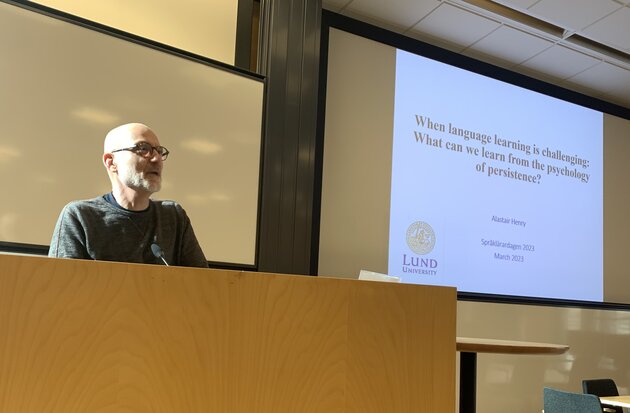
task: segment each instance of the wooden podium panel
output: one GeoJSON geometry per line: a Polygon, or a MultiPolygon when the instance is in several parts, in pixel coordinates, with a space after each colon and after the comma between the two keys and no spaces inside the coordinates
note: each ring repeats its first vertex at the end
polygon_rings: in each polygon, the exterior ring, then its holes
{"type": "Polygon", "coordinates": [[[276,413],[455,412],[455,343],[456,291],[450,288],[383,283],[328,278],[74,260],[0,255],[0,412],[40,413],[45,412],[177,412],[276,413]]]}

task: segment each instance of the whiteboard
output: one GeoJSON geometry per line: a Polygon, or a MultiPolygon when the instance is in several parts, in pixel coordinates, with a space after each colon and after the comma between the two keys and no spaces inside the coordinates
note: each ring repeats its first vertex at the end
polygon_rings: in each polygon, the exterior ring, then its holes
{"type": "Polygon", "coordinates": [[[253,266],[256,262],[256,249],[264,91],[264,79],[205,61],[171,53],[5,3],[0,3],[0,181],[3,197],[0,207],[0,242],[42,245],[48,245],[58,214],[64,205],[72,200],[93,198],[112,190],[101,160],[103,139],[111,128],[127,122],[143,122],[151,127],[171,154],[165,163],[162,190],[153,198],[176,200],[186,209],[207,259],[214,262],[253,266]]]}

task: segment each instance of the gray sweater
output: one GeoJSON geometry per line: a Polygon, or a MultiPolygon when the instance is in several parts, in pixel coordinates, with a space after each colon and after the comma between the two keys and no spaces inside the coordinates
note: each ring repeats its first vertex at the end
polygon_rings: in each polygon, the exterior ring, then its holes
{"type": "Polygon", "coordinates": [[[92,199],[72,202],[64,207],[58,219],[50,245],[49,256],[153,264],[162,264],[161,260],[155,257],[151,250],[151,244],[156,242],[162,250],[165,258],[169,265],[200,267],[207,267],[207,261],[199,245],[187,214],[180,205],[172,201],[151,201],[148,210],[137,212],[120,208],[111,204],[103,196],[92,199]]]}

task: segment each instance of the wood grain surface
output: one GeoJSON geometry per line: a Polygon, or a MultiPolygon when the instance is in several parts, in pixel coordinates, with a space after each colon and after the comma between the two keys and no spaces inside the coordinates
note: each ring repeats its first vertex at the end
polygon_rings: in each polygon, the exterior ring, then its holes
{"type": "Polygon", "coordinates": [[[549,354],[553,355],[562,354],[569,350],[569,346],[563,344],[545,343],[524,341],[504,340],[484,338],[456,337],[456,343],[457,351],[468,352],[487,353],[510,354],[521,354],[540,355],[549,354]]]}
{"type": "Polygon", "coordinates": [[[271,412],[455,412],[455,328],[456,296],[455,289],[326,278],[16,256],[0,255],[0,412],[40,413],[45,412],[225,412],[232,413],[271,412]]]}

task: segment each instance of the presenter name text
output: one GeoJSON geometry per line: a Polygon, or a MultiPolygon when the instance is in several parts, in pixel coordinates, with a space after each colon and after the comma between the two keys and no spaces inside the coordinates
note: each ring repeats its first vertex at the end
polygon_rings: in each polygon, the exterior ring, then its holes
{"type": "Polygon", "coordinates": [[[527,223],[526,221],[520,220],[510,217],[502,217],[494,215],[493,215],[491,219],[491,221],[499,223],[508,224],[510,224],[518,226],[526,227],[527,223]]]}

